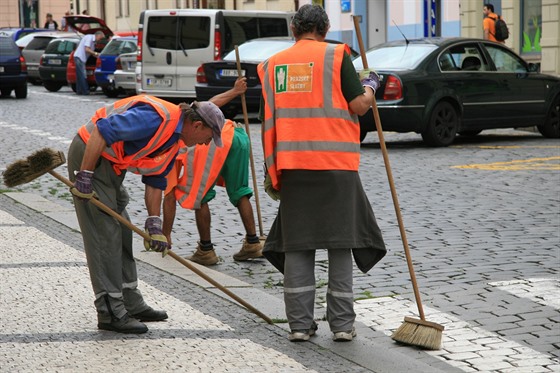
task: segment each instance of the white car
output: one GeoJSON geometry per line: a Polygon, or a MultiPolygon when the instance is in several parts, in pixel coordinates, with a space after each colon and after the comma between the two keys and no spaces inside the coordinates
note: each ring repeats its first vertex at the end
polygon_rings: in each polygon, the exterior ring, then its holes
{"type": "Polygon", "coordinates": [[[115,70],[114,75],[114,82],[115,88],[126,93],[127,95],[131,95],[136,94],[136,75],[135,71],[137,63],[137,53],[133,52],[119,55],[117,67],[121,66],[115,70]]]}

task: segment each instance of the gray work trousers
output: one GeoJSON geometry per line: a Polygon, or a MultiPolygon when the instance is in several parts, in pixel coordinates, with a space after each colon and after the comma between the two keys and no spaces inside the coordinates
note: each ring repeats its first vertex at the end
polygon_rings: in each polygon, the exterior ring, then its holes
{"type": "MultiPolygon", "coordinates": [[[[133,248],[132,231],[104,212],[88,202],[74,197],[74,204],[84,243],[85,250],[92,286],[95,296],[95,304],[99,322],[110,322],[114,319],[121,319],[127,312],[134,314],[149,309],[137,287],[138,282],[136,265],[133,255],[133,248]]],[[[110,162],[101,157],[94,171],[93,188],[100,201],[130,221],[126,208],[129,197],[122,183],[126,174],[116,175],[110,162]]],[[[70,180],[75,181],[74,171],[80,170],[81,164],[85,149],[85,144],[78,134],[70,146],[68,154],[68,168],[70,180]]]]}
{"type": "MultiPolygon", "coordinates": [[[[304,250],[302,251],[285,251],[284,282],[284,296],[287,319],[291,330],[305,330],[311,327],[314,317],[315,291],[316,287],[315,280],[315,250],[304,250]]],[[[328,261],[327,320],[332,332],[348,331],[352,330],[356,316],[353,305],[353,262],[351,249],[333,249],[328,251],[328,261]]]]}

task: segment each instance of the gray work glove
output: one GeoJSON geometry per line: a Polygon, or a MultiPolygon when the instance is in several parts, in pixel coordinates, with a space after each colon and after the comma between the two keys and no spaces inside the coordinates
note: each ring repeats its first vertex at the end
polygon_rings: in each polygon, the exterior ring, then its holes
{"type": "Polygon", "coordinates": [[[144,245],[147,251],[152,251],[162,252],[162,257],[166,256],[169,249],[169,245],[166,237],[162,231],[162,223],[161,219],[157,216],[151,216],[147,218],[145,224],[145,228],[146,232],[150,235],[151,241],[144,239],[144,245]]]}
{"type": "Polygon", "coordinates": [[[70,188],[71,193],[77,197],[82,200],[87,200],[91,199],[94,195],[93,188],[93,178],[94,174],[93,171],[83,170],[76,173],[75,181],[74,186],[70,188]]]}
{"type": "Polygon", "coordinates": [[[277,190],[273,188],[271,178],[269,174],[267,172],[264,182],[264,188],[266,193],[275,201],[279,201],[280,199],[280,191],[277,190]]]}
{"type": "Polygon", "coordinates": [[[375,95],[375,93],[380,86],[380,83],[378,74],[372,69],[365,69],[360,71],[359,75],[361,82],[361,84],[365,87],[369,87],[373,89],[374,93],[375,95]]]}

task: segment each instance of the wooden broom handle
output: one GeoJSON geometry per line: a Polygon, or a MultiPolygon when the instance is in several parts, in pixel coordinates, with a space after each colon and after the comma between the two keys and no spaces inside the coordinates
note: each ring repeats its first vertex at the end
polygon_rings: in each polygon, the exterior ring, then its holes
{"type": "MultiPolygon", "coordinates": [[[[252,149],[252,143],[250,134],[250,130],[247,111],[246,98],[244,92],[241,96],[243,114],[244,118],[245,127],[249,140],[250,159],[251,169],[253,181],[253,186],[255,198],[255,202],[257,211],[259,226],[259,233],[262,238],[264,236],[262,219],[259,198],[257,185],[257,181],[255,169],[254,160],[252,149]]],[[[238,77],[241,77],[241,68],[238,47],[239,46],[235,45],[236,60],[237,64],[238,77]]]]}
{"type": "MultiPolygon", "coordinates": [[[[388,153],[384,139],[381,122],[374,94],[372,106],[375,122],[377,132],[383,157],[390,188],[395,211],[397,218],[402,241],[412,284],[420,318],[425,321],[425,317],[421,301],[421,297],[419,292],[413,264],[411,257],[399,204],[388,155],[388,153]]],[[[368,69],[368,64],[360,28],[358,16],[353,16],[354,23],[361,56],[364,69],[368,69]]]]}
{"type": "MultiPolygon", "coordinates": [[[[255,314],[259,316],[269,324],[273,324],[272,320],[219,283],[197,268],[188,261],[181,257],[171,250],[168,250],[167,254],[207,281],[255,314]]],[[[141,236],[146,240],[151,240],[150,235],[136,226],[106,205],[102,202],[95,198],[90,198],[88,201],[117,220],[122,224],[141,236]]],[[[56,172],[50,169],[49,173],[60,181],[70,187],[74,187],[74,184],[69,180],[56,172]]]]}

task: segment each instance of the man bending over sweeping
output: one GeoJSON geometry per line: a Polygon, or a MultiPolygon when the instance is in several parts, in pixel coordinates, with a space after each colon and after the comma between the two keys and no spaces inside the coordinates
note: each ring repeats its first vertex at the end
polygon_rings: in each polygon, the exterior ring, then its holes
{"type": "Polygon", "coordinates": [[[132,231],[87,201],[90,197],[96,198],[130,221],[126,208],[129,198],[123,183],[127,171],[142,175],[142,181],[145,185],[145,201],[147,212],[145,228],[152,240],[143,242],[147,249],[161,252],[165,255],[169,247],[167,240],[162,231],[162,222],[160,218],[163,192],[166,188],[166,176],[173,167],[179,148],[199,144],[209,144],[212,140],[221,145],[221,133],[224,122],[224,116],[218,107],[209,101],[190,106],[184,103],[177,105],[148,95],[139,95],[120,100],[110,106],[99,109],[87,124],[81,127],[70,146],[68,154],[68,167],[70,179],[75,184],[71,191],[74,195],[74,205],[83,237],[89,271],[95,298],[99,329],[125,333],[145,333],[148,329],[142,321],[161,321],[169,318],[165,311],[155,310],[146,304],[137,286],[137,272],[133,254],[132,231]]]}

